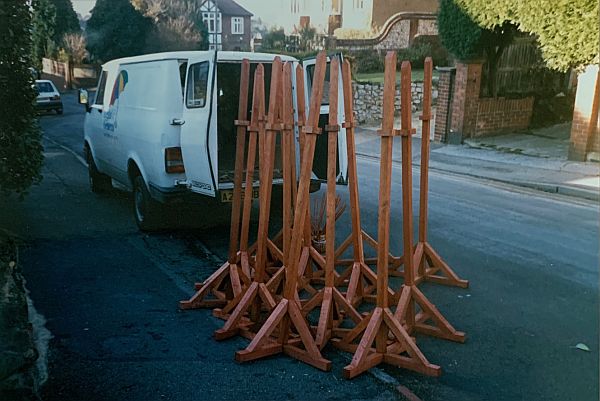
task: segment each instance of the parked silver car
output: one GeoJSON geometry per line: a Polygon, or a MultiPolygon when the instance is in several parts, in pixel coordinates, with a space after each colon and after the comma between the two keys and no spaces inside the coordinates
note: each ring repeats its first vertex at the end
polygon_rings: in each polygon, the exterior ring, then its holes
{"type": "Polygon", "coordinates": [[[55,86],[52,81],[48,80],[36,80],[35,83],[36,89],[38,94],[36,100],[36,109],[43,111],[48,111],[55,110],[57,114],[63,114],[63,105],[62,100],[60,94],[55,86]]]}

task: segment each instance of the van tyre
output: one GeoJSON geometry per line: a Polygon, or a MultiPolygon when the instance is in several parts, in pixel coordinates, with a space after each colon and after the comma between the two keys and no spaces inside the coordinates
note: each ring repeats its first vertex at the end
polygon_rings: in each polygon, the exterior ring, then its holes
{"type": "Polygon", "coordinates": [[[152,198],[141,175],[136,175],[133,180],[133,210],[136,223],[138,227],[141,231],[151,231],[158,230],[161,226],[160,221],[161,213],[161,205],[152,198]]]}
{"type": "Polygon", "coordinates": [[[99,172],[91,155],[91,152],[87,151],[88,155],[87,159],[88,163],[88,170],[90,187],[92,192],[97,193],[106,193],[112,189],[112,182],[110,176],[99,172]]]}

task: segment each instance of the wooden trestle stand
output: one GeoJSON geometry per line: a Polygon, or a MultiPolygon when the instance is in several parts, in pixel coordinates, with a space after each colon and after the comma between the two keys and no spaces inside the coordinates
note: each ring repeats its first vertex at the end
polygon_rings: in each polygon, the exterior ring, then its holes
{"type": "Polygon", "coordinates": [[[249,124],[247,117],[248,94],[250,65],[248,59],[243,59],[241,68],[238,119],[234,122],[237,127],[236,138],[236,151],[230,233],[230,242],[228,260],[208,278],[204,282],[195,284],[196,293],[188,300],[180,301],[180,309],[191,309],[209,307],[223,307],[232,299],[242,293],[242,285],[248,285],[250,280],[250,270],[247,253],[243,249],[238,252],[238,241],[240,237],[240,220],[243,166],[246,137],[246,128],[249,124]],[[212,299],[205,299],[211,295],[212,299]]]}
{"type": "MultiPolygon", "coordinates": [[[[374,300],[373,292],[377,289],[377,275],[367,264],[365,259],[363,238],[377,249],[377,242],[361,229],[360,208],[354,131],[355,125],[353,103],[352,81],[350,64],[346,59],[342,66],[342,73],[345,119],[344,126],[346,133],[348,168],[348,188],[350,201],[351,221],[351,233],[334,252],[335,265],[352,265],[339,276],[337,284],[342,284],[344,280],[348,279],[348,285],[345,297],[352,305],[356,306],[364,300],[374,300]],[[351,245],[353,249],[353,258],[345,261],[339,258],[351,245]]],[[[388,295],[390,299],[395,299],[395,292],[388,286],[388,295]]]]}
{"type": "MultiPolygon", "coordinates": [[[[400,291],[400,296],[395,314],[396,319],[404,324],[410,333],[417,332],[458,342],[465,342],[465,334],[455,330],[438,310],[417,287],[416,280],[415,262],[413,258],[404,258],[404,284],[400,291]],[[421,311],[416,315],[416,306],[420,307],[421,311]]],[[[403,216],[403,248],[411,251],[413,243],[412,177],[412,136],[415,132],[411,125],[411,102],[410,98],[411,76],[411,67],[409,62],[404,61],[401,68],[401,128],[400,132],[402,143],[402,194],[403,216]]],[[[429,64],[429,73],[431,73],[431,64],[429,64]]]]}
{"type": "MultiPolygon", "coordinates": [[[[256,147],[256,134],[258,137],[260,154],[259,161],[260,184],[259,195],[259,222],[256,246],[256,256],[254,274],[252,278],[252,282],[241,296],[234,298],[220,314],[225,315],[232,310],[223,327],[215,331],[214,336],[217,340],[221,340],[232,337],[250,325],[256,325],[260,323],[260,316],[263,306],[270,310],[275,307],[276,302],[266,285],[266,272],[268,231],[273,171],[275,138],[274,127],[277,109],[278,85],[281,74],[281,62],[278,57],[273,61],[269,103],[269,122],[265,125],[264,68],[262,64],[257,65],[254,80],[252,115],[249,130],[251,134],[248,156],[248,168],[256,152],[249,152],[256,147]],[[249,322],[244,316],[249,312],[249,322]]],[[[244,210],[250,211],[251,194],[247,193],[252,186],[246,185],[246,189],[244,210]]],[[[247,170],[246,184],[252,179],[247,170]]]]}
{"type": "MultiPolygon", "coordinates": [[[[331,362],[323,358],[310,332],[309,326],[303,316],[297,294],[298,266],[302,259],[308,258],[307,249],[302,246],[304,241],[306,213],[310,182],[315,147],[316,135],[319,131],[318,124],[326,67],[326,55],[322,52],[317,57],[311,97],[309,115],[306,125],[303,129],[306,134],[303,151],[299,182],[296,199],[296,211],[293,224],[288,263],[285,267],[286,271],[285,289],[282,298],[246,349],[236,353],[236,360],[244,362],[280,353],[284,353],[322,370],[330,370],[331,362]],[[270,337],[277,330],[277,338],[270,337]]],[[[284,101],[287,97],[284,113],[291,113],[291,77],[292,71],[291,64],[287,64],[284,73],[284,101]]]]}
{"type": "MultiPolygon", "coordinates": [[[[422,121],[421,156],[419,222],[418,244],[405,249],[412,249],[413,263],[418,269],[415,273],[415,283],[426,281],[451,286],[467,288],[469,284],[468,280],[461,279],[442,259],[427,240],[428,202],[428,189],[430,146],[431,103],[431,93],[433,64],[431,58],[427,56],[424,65],[423,111],[420,117],[422,121]]],[[[406,269],[405,257],[401,256],[396,261],[392,275],[403,276],[402,265],[406,269]]]]}
{"type": "MultiPolygon", "coordinates": [[[[430,364],[407,331],[389,308],[388,291],[389,237],[393,138],[396,133],[393,126],[394,114],[396,56],[395,52],[388,52],[385,61],[385,69],[382,128],[380,132],[381,138],[380,189],[379,193],[377,287],[376,307],[363,321],[334,344],[340,348],[354,353],[351,363],[343,369],[346,378],[352,378],[369,369],[383,362],[406,368],[437,377],[441,372],[440,366],[430,364]]],[[[403,82],[401,90],[403,94],[407,93],[410,99],[410,76],[407,85],[403,82]]]]}
{"type": "Polygon", "coordinates": [[[361,315],[335,286],[335,256],[336,192],[337,139],[340,128],[338,121],[338,85],[340,65],[337,57],[332,57],[330,61],[329,113],[329,121],[325,128],[328,136],[327,181],[326,204],[326,249],[324,281],[324,287],[317,292],[304,306],[302,310],[303,314],[307,314],[320,305],[320,312],[315,339],[316,345],[322,349],[332,336],[333,330],[343,322],[345,314],[349,316],[358,325],[362,319],[361,315]]]}

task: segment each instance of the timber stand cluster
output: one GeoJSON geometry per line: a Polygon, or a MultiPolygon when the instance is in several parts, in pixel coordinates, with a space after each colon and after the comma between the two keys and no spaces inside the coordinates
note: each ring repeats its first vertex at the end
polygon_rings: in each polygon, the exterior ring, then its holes
{"type": "Polygon", "coordinates": [[[432,60],[425,60],[424,105],[423,109],[418,242],[413,241],[412,178],[412,135],[416,132],[411,123],[411,65],[404,61],[401,68],[401,128],[394,128],[394,99],[396,83],[396,53],[390,52],[386,55],[382,126],[377,240],[361,228],[354,131],[355,127],[350,63],[335,56],[329,57],[329,118],[324,127],[318,127],[328,60],[324,52],[318,55],[312,81],[308,114],[304,104],[304,72],[301,66],[275,58],[271,69],[268,111],[265,106],[265,68],[259,63],[254,72],[251,113],[248,118],[250,63],[244,59],[241,70],[234,183],[229,253],[227,262],[202,283],[196,284],[195,296],[179,303],[182,309],[213,308],[213,314],[226,322],[213,336],[220,341],[240,334],[250,340],[249,346],[235,353],[236,361],[244,362],[283,353],[327,372],[332,364],[321,352],[328,343],[353,355],[351,363],[343,369],[345,377],[351,378],[383,362],[433,376],[441,374],[441,368],[429,362],[416,343],[416,333],[464,343],[465,334],[456,330],[418,287],[423,281],[466,288],[469,282],[461,279],[442,259],[427,240],[428,167],[431,112],[432,60]],[[325,247],[323,255],[312,245],[310,219],[310,183],[318,135],[327,135],[327,158],[325,247]],[[402,232],[404,255],[396,257],[390,253],[391,186],[393,141],[398,135],[402,145],[402,232]],[[336,249],[336,176],[338,141],[345,137],[347,147],[349,206],[351,217],[351,233],[336,249]],[[283,216],[279,233],[270,237],[273,172],[276,156],[280,157],[283,173],[283,216]],[[260,185],[258,227],[255,244],[248,245],[252,208],[252,191],[257,154],[260,185]],[[388,276],[403,276],[403,285],[395,289],[390,288],[388,276]],[[365,258],[364,242],[378,251],[376,258],[365,258]],[[339,92],[343,95],[343,110],[338,110],[339,92]],[[351,247],[352,257],[343,260],[342,255],[351,247]],[[337,122],[340,115],[345,116],[343,124],[337,122]]]}

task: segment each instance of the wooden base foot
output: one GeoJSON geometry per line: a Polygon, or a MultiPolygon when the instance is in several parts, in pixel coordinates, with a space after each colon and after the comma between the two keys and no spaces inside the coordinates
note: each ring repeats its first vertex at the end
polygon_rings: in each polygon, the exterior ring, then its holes
{"type": "Polygon", "coordinates": [[[323,358],[311,335],[307,324],[296,301],[284,298],[277,305],[246,349],[236,352],[236,360],[243,362],[254,360],[276,354],[282,353],[325,371],[331,370],[331,362],[323,358]],[[296,334],[301,340],[292,342],[291,334],[296,334]],[[279,332],[278,338],[270,337],[277,328],[279,332]]]}
{"type": "Polygon", "coordinates": [[[197,292],[188,300],[180,301],[179,305],[181,309],[211,308],[224,306],[232,299],[242,293],[243,287],[248,285],[250,280],[243,268],[247,263],[247,253],[238,253],[238,255],[236,263],[226,262],[207,279],[202,283],[196,283],[195,288],[197,292]],[[213,297],[207,299],[210,295],[213,297]]]}
{"type": "MultiPolygon", "coordinates": [[[[346,300],[356,307],[363,302],[373,302],[375,298],[374,293],[376,289],[377,279],[377,274],[369,267],[363,263],[354,263],[352,269],[346,293],[346,300]]],[[[395,292],[391,288],[387,287],[389,302],[395,303],[397,299],[395,292]]]]}
{"type": "MultiPolygon", "coordinates": [[[[428,242],[420,242],[414,247],[413,254],[414,265],[418,266],[417,275],[414,282],[418,284],[424,281],[449,286],[453,286],[463,288],[468,288],[469,284],[468,280],[461,279],[443,260],[428,242]]],[[[402,267],[402,262],[396,268],[390,271],[390,275],[399,276],[403,277],[404,273],[402,267]]],[[[400,257],[403,261],[404,256],[400,257]]]]}
{"type": "Polygon", "coordinates": [[[456,342],[464,343],[466,339],[465,333],[456,330],[445,318],[440,312],[415,285],[411,286],[404,285],[400,293],[400,297],[396,311],[394,315],[398,321],[405,324],[410,332],[415,332],[456,342]],[[416,304],[421,310],[416,316],[412,316],[414,309],[410,304],[416,304]]]}
{"type": "Polygon", "coordinates": [[[344,368],[344,377],[350,379],[381,363],[386,363],[415,371],[432,376],[440,376],[441,368],[428,361],[406,330],[394,316],[389,308],[376,307],[371,314],[341,339],[331,342],[337,347],[342,349],[355,348],[355,352],[351,363],[344,368]],[[352,346],[356,339],[361,339],[357,345],[352,346]]]}
{"type": "Polygon", "coordinates": [[[303,317],[319,306],[320,308],[319,320],[316,329],[315,342],[321,350],[327,343],[335,334],[335,330],[348,316],[356,325],[362,321],[363,317],[342,294],[336,287],[324,287],[311,299],[303,306],[302,311],[303,317]]]}
{"type": "Polygon", "coordinates": [[[214,338],[218,340],[223,340],[235,336],[242,327],[247,327],[247,323],[243,319],[247,311],[250,319],[254,324],[259,323],[260,316],[258,316],[263,306],[270,310],[274,308],[276,303],[269,291],[264,283],[252,282],[231,313],[222,328],[214,332],[214,338]]]}

